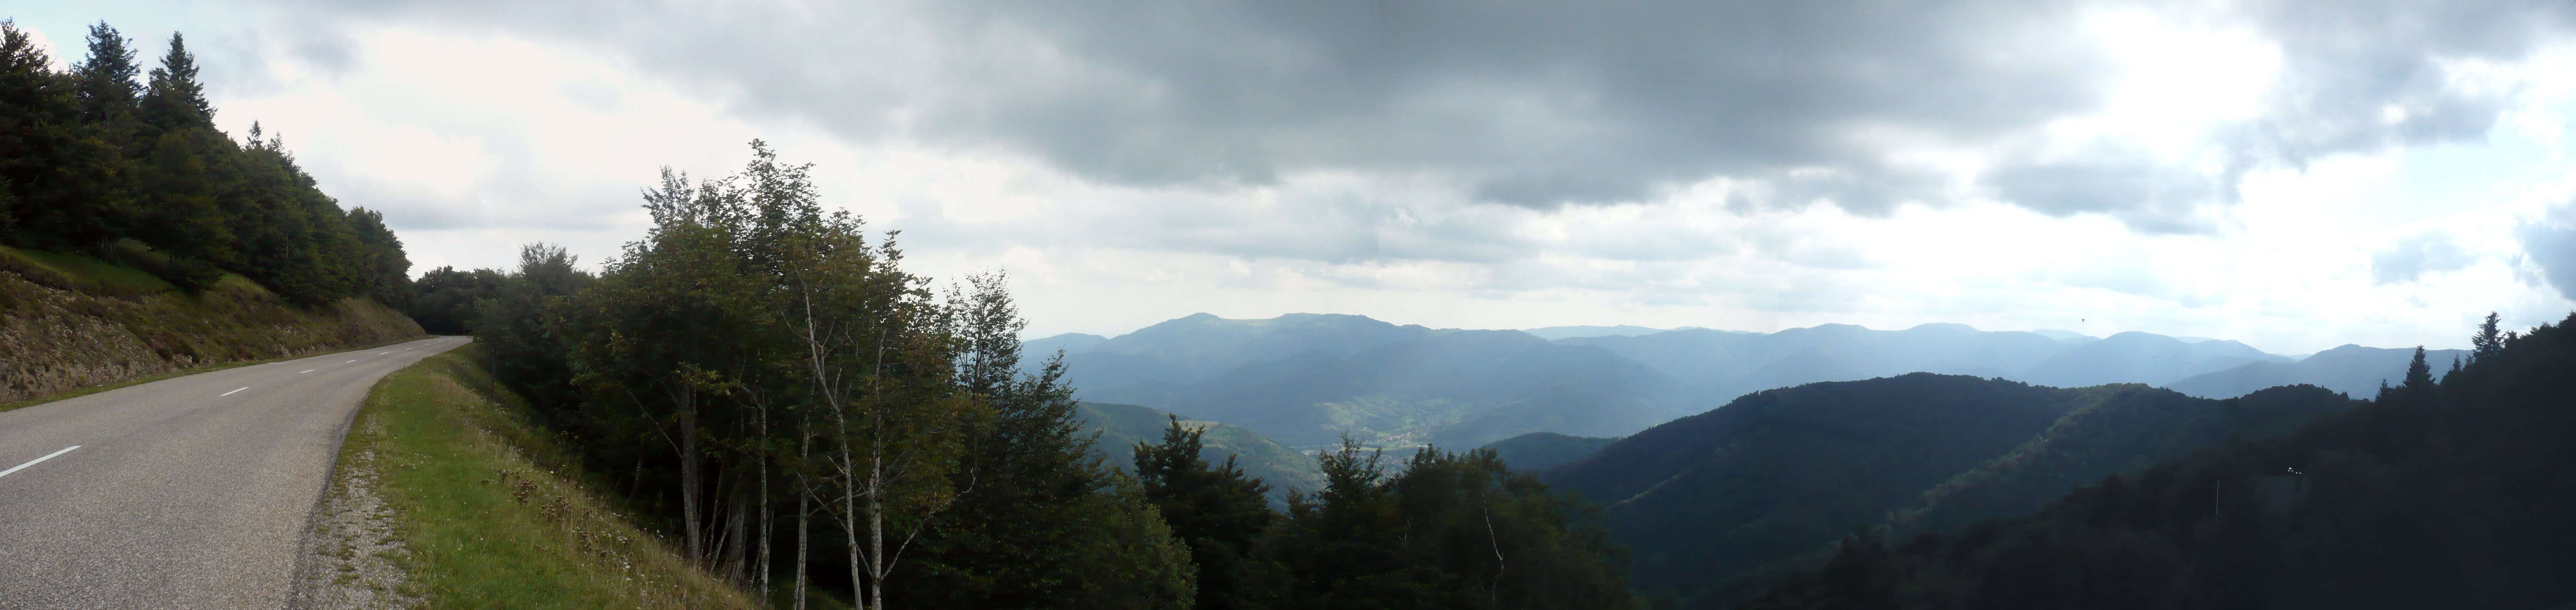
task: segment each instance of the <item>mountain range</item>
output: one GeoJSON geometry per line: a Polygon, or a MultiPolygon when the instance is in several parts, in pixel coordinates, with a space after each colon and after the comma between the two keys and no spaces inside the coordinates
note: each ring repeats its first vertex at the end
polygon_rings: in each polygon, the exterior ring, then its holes
{"type": "MultiPolygon", "coordinates": [[[[1370,445],[1474,447],[1538,431],[1582,437],[1620,437],[1684,415],[1708,411],[1747,393],[1825,381],[1850,381],[1923,372],[2003,379],[2059,388],[2125,383],[2165,386],[2205,399],[2233,397],[2265,387],[2303,383],[2359,396],[2400,375],[2412,350],[2344,346],[2303,359],[2267,353],[2238,342],[2129,332],[2099,338],[2062,330],[1984,331],[1958,324],[1928,324],[1902,330],[1876,330],[1841,323],[1763,333],[1694,328],[1662,330],[1631,326],[1568,326],[1523,330],[1436,329],[1340,314],[1290,314],[1268,319],[1227,319],[1200,312],[1115,337],[1069,333],[1026,341],[1028,354],[1065,353],[1067,379],[1086,401],[1137,405],[1232,424],[1301,451],[1321,448],[1347,434],[1370,445]]],[[[2428,356],[2442,362],[2459,352],[2443,349],[2428,356]]]]}

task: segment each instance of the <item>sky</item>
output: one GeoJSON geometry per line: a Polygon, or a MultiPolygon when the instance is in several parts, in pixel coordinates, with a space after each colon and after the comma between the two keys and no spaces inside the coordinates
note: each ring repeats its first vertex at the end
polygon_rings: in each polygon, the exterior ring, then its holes
{"type": "Polygon", "coordinates": [[[1632,324],[1769,331],[1837,322],[1891,329],[1947,321],[1993,330],[2139,331],[2235,339],[2274,353],[2308,353],[2341,345],[2458,347],[2489,310],[2514,328],[2561,320],[2576,306],[2576,4],[2563,1],[1893,2],[1162,1],[596,2],[594,1],[83,2],[0,9],[77,63],[87,26],[104,19],[156,58],[176,30],[198,56],[219,126],[237,135],[260,123],[341,203],[383,211],[420,270],[510,266],[520,243],[558,242],[595,266],[646,229],[638,195],[665,166],[704,178],[734,173],[760,138],[791,162],[810,162],[826,202],[894,231],[912,269],[943,280],[990,269],[1009,273],[1033,337],[1072,331],[1110,335],[1196,312],[1251,319],[1293,312],[1354,313],[1402,324],[1465,328],[1632,324]]]}

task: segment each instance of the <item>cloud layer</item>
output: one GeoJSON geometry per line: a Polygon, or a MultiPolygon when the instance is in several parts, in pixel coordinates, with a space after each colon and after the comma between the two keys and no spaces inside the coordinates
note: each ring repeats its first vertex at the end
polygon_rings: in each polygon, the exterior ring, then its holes
{"type": "Polygon", "coordinates": [[[2054,215],[2101,212],[2153,231],[2208,231],[2205,207],[2235,202],[2235,182],[2253,168],[2302,165],[2327,155],[2481,138],[2501,113],[2511,85],[2479,81],[2477,67],[2517,61],[2568,23],[2576,7],[2554,2],[2276,2],[2196,4],[2093,2],[1293,2],[1034,1],[973,0],[957,2],[741,3],[396,3],[312,5],[360,18],[427,18],[583,40],[725,99],[736,111],[797,116],[854,139],[898,138],[943,148],[1027,154],[1092,181],[1138,186],[1265,186],[1316,173],[1441,182],[1469,201],[1535,207],[1653,201],[1689,185],[1725,179],[1743,206],[1796,206],[1825,202],[1870,216],[1898,205],[1990,198],[2054,215]],[[2177,135],[2122,133],[2119,96],[2132,76],[2162,71],[2216,77],[2249,63],[2275,66],[2232,92],[2163,91],[2163,112],[2224,98],[2174,146],[2148,141],[2177,135]],[[2250,53],[2173,65],[2194,44],[2241,45],[2250,53]]]}
{"type": "Polygon", "coordinates": [[[1764,329],[1832,321],[1904,326],[1942,320],[2013,329],[2116,319],[2120,329],[2338,345],[2359,329],[2402,339],[2448,320],[2390,324],[2372,302],[2449,316],[2475,294],[2546,315],[2555,249],[2576,239],[2537,211],[2563,168],[2571,5],[2563,2],[1760,2],[1020,2],[343,2],[253,1],[172,11],[148,4],[65,18],[53,30],[105,16],[148,41],[177,26],[205,53],[225,122],[264,118],[343,201],[385,209],[425,262],[472,265],[520,240],[570,241],[595,261],[638,230],[632,196],[660,164],[708,175],[740,163],[741,141],[767,137],[792,159],[819,161],[826,196],[904,233],[922,263],[948,271],[1008,266],[1029,283],[1042,329],[1112,332],[1200,309],[1239,316],[1298,309],[1371,313],[1437,325],[1636,323],[1764,329]],[[2496,150],[2500,132],[2542,154],[2504,155],[2513,177],[2421,170],[2438,150],[2496,150]],[[2521,232],[2465,230],[2449,215],[2531,219],[2521,232]]]}

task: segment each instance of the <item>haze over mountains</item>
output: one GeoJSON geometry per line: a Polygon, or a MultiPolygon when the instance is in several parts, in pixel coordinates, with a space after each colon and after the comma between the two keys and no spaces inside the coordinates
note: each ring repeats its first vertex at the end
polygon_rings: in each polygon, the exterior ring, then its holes
{"type": "MultiPolygon", "coordinates": [[[[2129,383],[2171,387],[2194,396],[2223,399],[2271,386],[2305,383],[2360,396],[2401,375],[2412,349],[2338,348],[2307,359],[2267,353],[2238,342],[2126,332],[2098,338],[2065,331],[1983,331],[1960,324],[1928,324],[1902,330],[1876,330],[1841,323],[1763,333],[1693,328],[1660,330],[1629,326],[1553,327],[1527,331],[1436,329],[1340,314],[1290,314],[1268,319],[1237,320],[1201,313],[1160,323],[1117,337],[1069,333],[1025,342],[1032,355],[1064,351],[1071,382],[1086,401],[1141,405],[1247,429],[1292,448],[1313,450],[1347,433],[1372,445],[1473,447],[1537,431],[1585,437],[1620,437],[1681,416],[1709,411],[1749,392],[1826,381],[1849,381],[1923,372],[1997,378],[2059,388],[2129,383]]],[[[2428,355],[2442,363],[2458,352],[2444,349],[2428,355]]]]}

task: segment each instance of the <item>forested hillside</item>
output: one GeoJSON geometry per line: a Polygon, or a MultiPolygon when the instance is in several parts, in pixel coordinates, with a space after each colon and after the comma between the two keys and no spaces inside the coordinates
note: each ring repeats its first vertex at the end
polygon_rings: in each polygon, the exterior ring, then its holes
{"type": "Polygon", "coordinates": [[[1535,432],[1487,444],[1482,448],[1494,451],[1514,469],[1535,472],[1543,471],[1584,458],[1616,442],[1619,438],[1580,437],[1544,432],[1535,432]]]}
{"type": "Polygon", "coordinates": [[[1640,589],[1675,593],[1689,607],[1718,607],[1757,593],[1802,558],[1827,552],[1833,541],[1857,528],[1893,527],[1909,531],[1944,531],[1976,519],[2023,514],[2083,483],[2238,439],[2284,434],[2310,418],[2342,411],[2349,399],[2314,388],[2282,388],[2228,401],[2205,400],[2135,384],[2062,389],[1998,380],[1920,373],[1865,381],[1820,383],[1749,394],[1726,406],[1646,430],[1543,475],[1546,480],[1606,504],[1612,538],[1634,549],[1640,589]]]}
{"type": "Polygon", "coordinates": [[[50,70],[50,58],[14,25],[0,26],[0,240],[21,248],[88,255],[141,269],[190,291],[212,287],[226,272],[241,275],[294,302],[314,306],[366,295],[393,307],[408,305],[408,261],[380,214],[361,208],[344,211],[298,167],[280,140],[253,128],[239,141],[216,129],[197,66],[181,35],[173,34],[158,66],[145,74],[128,39],[103,23],[89,30],[86,56],[65,73],[50,70]]]}
{"type": "MultiPolygon", "coordinates": [[[[816,596],[854,600],[870,608],[1345,608],[1350,607],[1631,608],[1622,558],[1578,499],[1508,470],[1488,452],[1419,451],[1400,468],[1347,443],[1299,472],[1307,457],[1227,426],[1189,425],[1138,407],[1078,404],[1062,361],[1022,357],[1022,321],[1001,275],[978,275],[944,283],[909,272],[890,232],[878,238],[854,215],[825,212],[805,166],[784,164],[756,141],[753,160],[736,176],[695,181],[671,172],[645,196],[651,231],[591,274],[560,248],[529,245],[517,270],[439,271],[435,319],[471,329],[498,378],[534,400],[538,423],[561,434],[598,477],[669,533],[689,560],[781,606],[804,607],[816,596]],[[1245,474],[1254,460],[1277,478],[1268,482],[1245,474]],[[1266,498],[1285,485],[1283,512],[1266,498]],[[1211,437],[1235,450],[1210,454],[1211,437]],[[1115,451],[1096,445],[1138,437],[1115,451]]],[[[1242,347],[1182,352],[1196,359],[1242,347]]]]}
{"type": "MultiPolygon", "coordinates": [[[[1291,449],[1239,427],[1210,421],[1180,421],[1203,434],[1202,458],[1210,462],[1221,462],[1233,457],[1246,476],[1271,484],[1269,495],[1275,505],[1283,506],[1290,491],[1313,492],[1322,488],[1323,478],[1315,457],[1291,449]]],[[[1087,432],[1099,434],[1094,446],[1112,467],[1128,468],[1135,464],[1137,444],[1159,442],[1174,416],[1154,409],[1132,405],[1084,402],[1079,405],[1078,411],[1087,432]]]]}
{"type": "Polygon", "coordinates": [[[280,140],[253,128],[241,141],[216,129],[194,58],[178,34],[147,73],[128,39],[103,23],[89,29],[85,55],[60,72],[27,32],[0,20],[0,245],[0,404],[223,362],[284,356],[415,336],[422,330],[394,309],[408,305],[411,287],[401,244],[378,213],[362,208],[344,210],[297,165],[280,140]]]}
{"type": "Polygon", "coordinates": [[[2347,413],[2316,420],[2289,437],[2224,446],[2088,485],[2029,517],[1980,524],[1954,534],[1918,536],[1891,549],[1870,535],[1848,538],[1831,561],[1754,601],[1751,608],[2562,608],[2576,593],[2576,529],[2565,517],[2576,491],[2566,469],[2576,458],[2576,347],[2571,318],[2524,333],[2496,333],[2492,316],[2466,366],[2437,381],[2421,352],[2400,382],[2347,413]]]}

